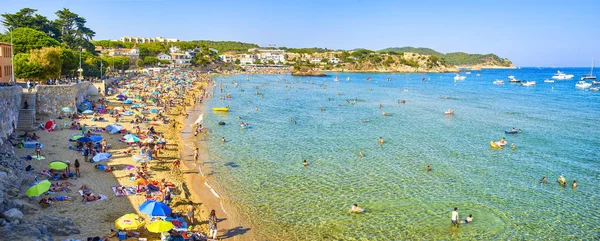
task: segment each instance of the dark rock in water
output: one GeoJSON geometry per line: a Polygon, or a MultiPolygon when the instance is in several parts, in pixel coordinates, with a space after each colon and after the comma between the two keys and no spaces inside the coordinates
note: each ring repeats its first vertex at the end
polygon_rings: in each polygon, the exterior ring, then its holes
{"type": "Polygon", "coordinates": [[[219,125],[226,125],[226,123],[222,121],[218,122],[219,125]]]}

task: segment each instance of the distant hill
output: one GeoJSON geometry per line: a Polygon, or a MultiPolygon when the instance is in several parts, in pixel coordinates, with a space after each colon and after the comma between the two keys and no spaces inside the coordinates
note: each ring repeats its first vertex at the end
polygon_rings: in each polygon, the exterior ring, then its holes
{"type": "Polygon", "coordinates": [[[494,54],[470,54],[462,52],[457,52],[444,54],[429,48],[401,47],[395,47],[379,50],[378,52],[382,53],[385,52],[394,52],[398,53],[405,52],[409,52],[421,54],[426,55],[432,55],[437,57],[441,59],[450,64],[458,66],[490,66],[509,67],[513,66],[511,61],[507,59],[501,58],[494,54]]]}

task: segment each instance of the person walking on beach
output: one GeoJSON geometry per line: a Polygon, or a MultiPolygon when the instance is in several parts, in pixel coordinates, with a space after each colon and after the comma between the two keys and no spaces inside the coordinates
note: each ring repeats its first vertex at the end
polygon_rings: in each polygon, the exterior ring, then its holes
{"type": "Polygon", "coordinates": [[[199,155],[199,150],[197,147],[194,152],[194,162],[197,163],[199,155]]]}
{"type": "Polygon", "coordinates": [[[190,201],[187,206],[186,209],[187,211],[187,215],[190,225],[194,225],[194,208],[191,201],[190,201]]]}
{"type": "Polygon", "coordinates": [[[102,142],[101,147],[102,145],[102,151],[100,152],[104,152],[102,153],[106,152],[108,144],[105,138],[104,140],[103,138],[102,142]]]}
{"type": "Polygon", "coordinates": [[[458,209],[456,206],[452,212],[451,217],[451,221],[454,226],[458,226],[459,224],[459,216],[458,209]]]}
{"type": "Polygon", "coordinates": [[[79,159],[75,159],[75,163],[74,164],[76,173],[75,171],[75,173],[77,177],[80,177],[80,172],[79,170],[80,164],[78,160],[79,159]]]}
{"type": "Polygon", "coordinates": [[[209,222],[209,237],[211,237],[216,240],[217,236],[217,219],[215,209],[211,210],[208,220],[209,222]]]}

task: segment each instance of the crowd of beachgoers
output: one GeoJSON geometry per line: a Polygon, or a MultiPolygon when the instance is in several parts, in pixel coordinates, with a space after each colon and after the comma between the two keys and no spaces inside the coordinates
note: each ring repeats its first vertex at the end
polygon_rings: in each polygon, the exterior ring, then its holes
{"type": "Polygon", "coordinates": [[[123,240],[129,238],[155,240],[160,236],[161,240],[209,240],[217,238],[217,220],[214,210],[211,215],[192,200],[189,186],[183,179],[184,166],[180,146],[182,123],[192,106],[203,101],[211,81],[210,76],[195,71],[170,69],[159,73],[140,74],[114,82],[101,92],[109,94],[89,98],[79,104],[76,109],[66,107],[54,116],[46,117],[36,130],[16,133],[13,142],[20,143],[15,153],[27,161],[26,171],[36,174],[26,192],[30,200],[39,203],[41,211],[28,218],[35,218],[41,215],[66,215],[81,227],[81,233],[72,240],[123,240]]]}

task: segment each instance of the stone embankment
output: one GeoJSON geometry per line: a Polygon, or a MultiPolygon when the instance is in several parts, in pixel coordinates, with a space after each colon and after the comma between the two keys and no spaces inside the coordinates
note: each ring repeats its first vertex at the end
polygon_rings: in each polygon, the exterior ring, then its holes
{"type": "Polygon", "coordinates": [[[4,144],[10,134],[14,132],[16,128],[17,123],[19,116],[20,103],[21,103],[22,88],[19,86],[15,86],[11,87],[1,87],[0,90],[0,146],[4,144]]]}

